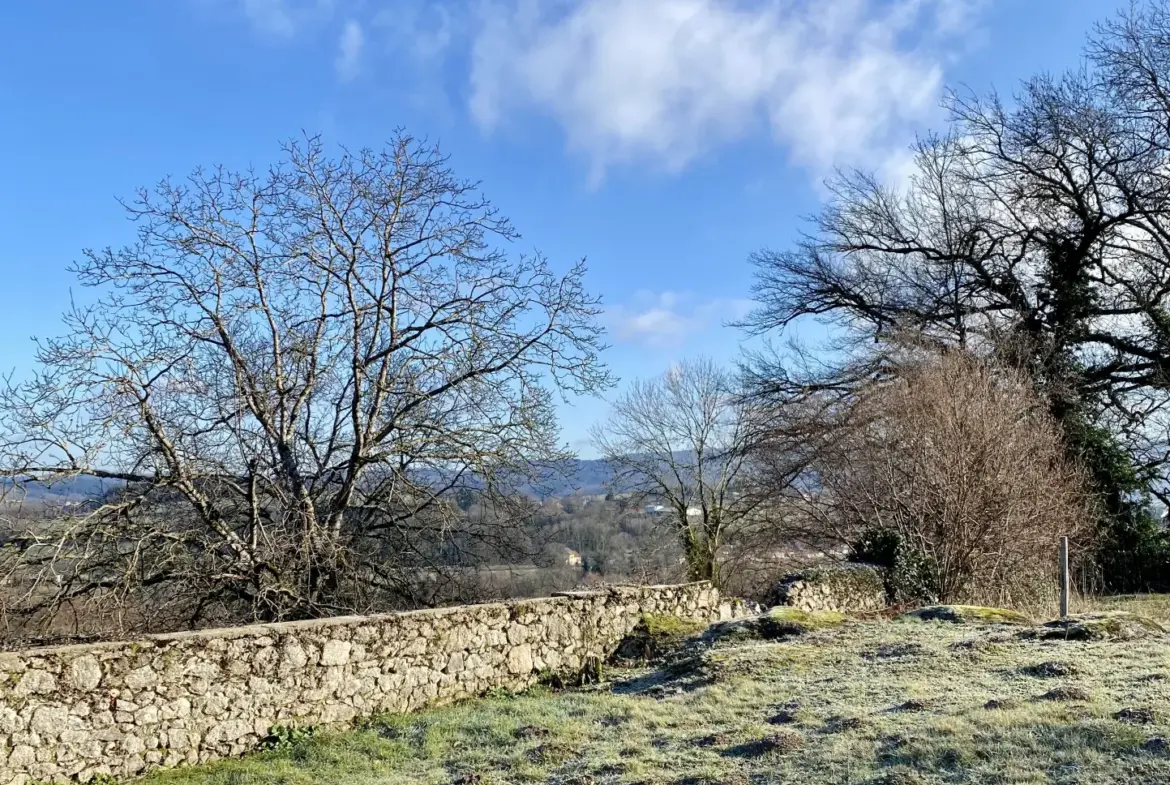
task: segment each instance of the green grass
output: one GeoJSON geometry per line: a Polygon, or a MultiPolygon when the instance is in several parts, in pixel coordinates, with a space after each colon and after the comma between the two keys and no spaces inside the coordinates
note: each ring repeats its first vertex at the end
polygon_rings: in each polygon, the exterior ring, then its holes
{"type": "MultiPolygon", "coordinates": [[[[543,689],[517,696],[498,696],[411,715],[378,717],[349,732],[317,735],[245,759],[152,774],[148,785],[406,785],[410,783],[558,783],[562,785],[752,785],[768,783],[1142,783],[1170,782],[1170,755],[1142,749],[1150,738],[1170,737],[1170,640],[1160,635],[1138,641],[1054,641],[1024,637],[1015,626],[865,622],[834,623],[778,640],[729,641],[660,669],[606,670],[607,683],[562,693],[543,689]]],[[[1159,600],[1138,600],[1143,615],[1159,600]]]]}
{"type": "Polygon", "coordinates": [[[829,627],[838,626],[846,621],[847,617],[841,613],[830,611],[806,611],[795,608],[779,606],[769,610],[766,615],[774,621],[783,622],[790,622],[802,625],[810,629],[821,629],[829,627]]]}
{"type": "Polygon", "coordinates": [[[642,622],[645,626],[649,634],[654,635],[674,637],[686,637],[702,631],[705,625],[697,622],[685,620],[678,617],[666,614],[647,614],[642,617],[642,622]]]}

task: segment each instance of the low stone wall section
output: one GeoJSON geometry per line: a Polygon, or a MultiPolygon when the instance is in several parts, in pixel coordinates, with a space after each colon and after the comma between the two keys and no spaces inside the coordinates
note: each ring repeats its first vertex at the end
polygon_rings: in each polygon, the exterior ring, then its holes
{"type": "Polygon", "coordinates": [[[784,577],[773,589],[771,600],[772,604],[792,607],[807,611],[832,611],[845,613],[870,612],[880,611],[888,605],[884,569],[875,565],[846,563],[817,566],[784,577]]]}
{"type": "Polygon", "coordinates": [[[723,600],[712,586],[702,583],[677,586],[619,587],[516,602],[455,607],[366,617],[350,617],[152,636],[139,641],[82,645],[0,654],[0,784],[24,785],[31,780],[91,780],[97,775],[128,777],[154,767],[200,763],[249,752],[276,726],[339,725],[377,712],[403,712],[478,695],[494,688],[521,690],[537,682],[542,674],[579,672],[590,660],[604,659],[645,614],[670,614],[692,621],[711,622],[749,614],[741,603],[723,600]]]}

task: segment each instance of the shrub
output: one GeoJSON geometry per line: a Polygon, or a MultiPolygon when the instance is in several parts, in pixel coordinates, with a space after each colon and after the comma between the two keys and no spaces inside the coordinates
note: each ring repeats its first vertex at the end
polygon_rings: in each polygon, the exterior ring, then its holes
{"type": "Polygon", "coordinates": [[[789,511],[785,525],[795,529],[796,538],[818,545],[852,544],[852,556],[890,569],[890,593],[901,602],[1018,606],[1054,592],[1058,539],[1067,534],[1081,553],[1092,538],[1084,472],[1067,460],[1064,439],[1027,377],[959,350],[940,351],[902,339],[853,375],[865,378],[846,394],[832,391],[795,402],[788,416],[772,416],[789,429],[789,441],[773,440],[782,450],[802,452],[809,457],[799,476],[787,481],[789,511]]]}
{"type": "Polygon", "coordinates": [[[878,527],[865,530],[850,548],[849,561],[878,565],[884,568],[885,586],[888,599],[894,604],[930,604],[938,601],[940,581],[937,566],[928,554],[914,547],[898,532],[891,529],[878,527]]]}
{"type": "Polygon", "coordinates": [[[317,734],[318,728],[312,725],[300,727],[276,725],[270,729],[268,736],[262,739],[259,746],[263,750],[289,750],[311,741],[317,734]]]}

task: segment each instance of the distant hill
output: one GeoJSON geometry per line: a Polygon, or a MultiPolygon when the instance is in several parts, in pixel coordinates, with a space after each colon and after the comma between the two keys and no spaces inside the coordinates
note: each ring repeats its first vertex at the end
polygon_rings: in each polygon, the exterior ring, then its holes
{"type": "MultiPolygon", "coordinates": [[[[577,494],[591,495],[607,493],[610,489],[608,484],[613,480],[614,470],[610,462],[602,459],[574,459],[553,470],[546,471],[541,483],[526,482],[519,486],[522,493],[539,498],[562,497],[577,494]]],[[[40,483],[30,483],[25,486],[25,499],[31,501],[77,501],[98,498],[121,485],[119,481],[83,476],[63,478],[50,484],[40,483]]],[[[0,478],[0,489],[10,488],[13,481],[0,478]]]]}
{"type": "Polygon", "coordinates": [[[565,468],[563,474],[553,474],[538,488],[527,487],[523,489],[532,495],[542,495],[542,492],[550,496],[561,497],[578,493],[588,495],[605,493],[609,490],[608,483],[612,481],[614,474],[613,468],[609,462],[603,459],[584,460],[574,459],[565,468]]]}
{"type": "MultiPolygon", "coordinates": [[[[577,494],[590,495],[603,494],[611,490],[609,483],[613,480],[615,472],[611,463],[604,459],[573,459],[553,469],[545,470],[541,482],[524,482],[518,487],[522,493],[539,498],[558,498],[577,494]]],[[[79,501],[98,498],[121,486],[122,482],[84,475],[64,478],[50,484],[40,483],[30,483],[25,486],[25,499],[29,501],[79,501]]],[[[0,478],[0,489],[10,488],[13,481],[0,478]]],[[[435,475],[436,484],[441,476],[435,475]]]]}
{"type": "Polygon", "coordinates": [[[8,493],[12,489],[13,481],[6,478],[0,478],[0,490],[6,494],[9,500],[42,501],[81,501],[99,498],[122,485],[121,481],[98,478],[88,475],[82,475],[71,477],[66,477],[52,483],[32,482],[23,484],[21,490],[13,494],[8,493]]]}
{"type": "MultiPolygon", "coordinates": [[[[613,478],[613,472],[608,462],[601,460],[573,460],[558,470],[547,472],[541,483],[527,483],[521,486],[521,491],[529,495],[540,497],[559,497],[576,494],[598,494],[607,492],[606,484],[613,478]]],[[[9,495],[11,499],[22,498],[26,501],[80,501],[98,498],[121,486],[121,482],[86,475],[62,478],[50,484],[35,482],[24,484],[21,496],[9,495]]],[[[7,479],[0,479],[0,491],[9,491],[14,483],[7,479]]]]}

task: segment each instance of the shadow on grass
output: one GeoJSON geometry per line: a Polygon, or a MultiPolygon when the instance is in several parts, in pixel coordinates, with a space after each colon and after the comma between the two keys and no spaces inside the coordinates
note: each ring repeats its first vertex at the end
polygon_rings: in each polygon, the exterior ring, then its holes
{"type": "Polygon", "coordinates": [[[610,688],[614,694],[638,696],[661,697],[690,692],[714,684],[718,679],[718,670],[708,658],[701,655],[682,659],[662,666],[650,672],[615,681],[610,688]]]}

